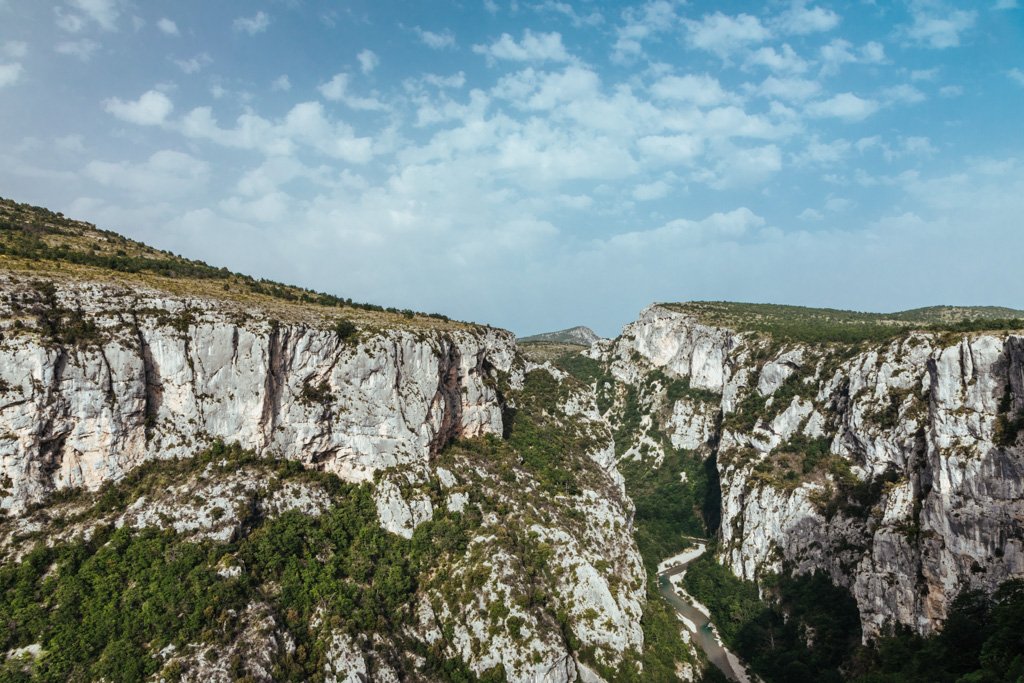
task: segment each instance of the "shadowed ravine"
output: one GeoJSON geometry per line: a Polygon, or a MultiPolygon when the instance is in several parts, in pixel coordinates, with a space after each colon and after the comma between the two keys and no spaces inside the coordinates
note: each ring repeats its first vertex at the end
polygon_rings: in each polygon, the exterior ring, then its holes
{"type": "Polygon", "coordinates": [[[687,630],[691,634],[693,641],[706,655],[711,663],[721,671],[729,680],[747,683],[750,679],[743,670],[738,658],[725,648],[715,634],[710,618],[702,611],[679,595],[673,588],[670,578],[685,571],[687,566],[702,555],[706,549],[705,544],[699,544],[694,550],[677,556],[679,560],[658,573],[658,590],[682,618],[687,630]]]}

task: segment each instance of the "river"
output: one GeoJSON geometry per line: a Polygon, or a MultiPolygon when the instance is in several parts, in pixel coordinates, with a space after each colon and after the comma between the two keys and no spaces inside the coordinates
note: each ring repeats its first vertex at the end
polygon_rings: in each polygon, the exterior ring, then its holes
{"type": "Polygon", "coordinates": [[[672,606],[681,617],[695,644],[703,650],[711,663],[719,669],[729,680],[741,683],[750,683],[750,679],[737,657],[725,648],[715,633],[709,617],[706,612],[677,594],[672,585],[671,578],[685,571],[687,565],[702,555],[707,547],[703,544],[698,544],[695,548],[668,559],[661,563],[657,577],[659,592],[672,606]]]}

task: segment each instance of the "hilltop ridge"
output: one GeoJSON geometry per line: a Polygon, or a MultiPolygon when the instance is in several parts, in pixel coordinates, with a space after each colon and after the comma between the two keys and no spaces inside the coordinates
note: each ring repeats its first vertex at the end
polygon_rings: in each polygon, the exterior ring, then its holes
{"type": "Polygon", "coordinates": [[[938,332],[962,332],[1016,330],[1024,329],[1024,310],[991,306],[934,306],[893,313],[879,313],[773,304],[762,304],[716,301],[663,303],[657,305],[668,310],[690,315],[703,324],[746,332],[763,333],[785,341],[855,343],[865,341],[882,341],[900,336],[914,330],[938,332]]]}
{"type": "Polygon", "coordinates": [[[267,309],[278,317],[289,320],[344,316],[357,322],[382,327],[457,328],[466,326],[439,313],[424,313],[354,301],[350,298],[250,276],[158,249],[87,222],[70,218],[61,213],[0,197],[0,268],[16,271],[27,271],[52,278],[112,282],[133,287],[139,285],[180,295],[189,295],[267,309]]]}
{"type": "Polygon", "coordinates": [[[590,346],[601,338],[591,329],[585,326],[576,326],[567,329],[551,332],[544,333],[518,338],[518,342],[547,342],[578,345],[583,346],[590,346]]]}

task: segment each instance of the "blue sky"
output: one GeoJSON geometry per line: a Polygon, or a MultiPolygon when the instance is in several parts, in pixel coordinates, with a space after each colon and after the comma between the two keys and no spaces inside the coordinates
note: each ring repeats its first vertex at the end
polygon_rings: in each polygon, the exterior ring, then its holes
{"type": "Polygon", "coordinates": [[[941,303],[1024,306],[1024,9],[1014,0],[952,3],[944,0],[726,3],[660,0],[638,3],[482,0],[406,2],[39,0],[0,0],[0,194],[65,212],[173,251],[233,269],[386,305],[436,311],[529,333],[584,323],[610,336],[651,301],[713,299],[891,310],[941,303]]]}

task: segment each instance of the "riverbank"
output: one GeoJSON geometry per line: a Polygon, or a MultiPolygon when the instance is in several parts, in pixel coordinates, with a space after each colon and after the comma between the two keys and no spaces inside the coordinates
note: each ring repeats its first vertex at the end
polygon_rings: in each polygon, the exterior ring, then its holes
{"type": "Polygon", "coordinates": [[[738,657],[726,648],[711,621],[710,612],[684,590],[681,583],[687,566],[706,552],[706,544],[698,543],[695,547],[686,550],[659,563],[657,576],[659,592],[672,606],[695,644],[703,650],[711,663],[715,666],[730,680],[739,683],[756,683],[756,679],[747,674],[744,667],[738,657]]]}

